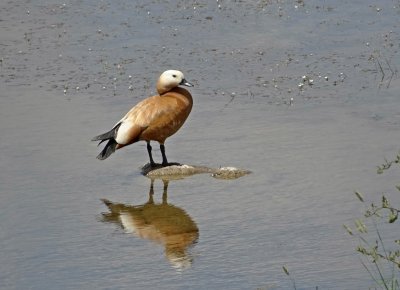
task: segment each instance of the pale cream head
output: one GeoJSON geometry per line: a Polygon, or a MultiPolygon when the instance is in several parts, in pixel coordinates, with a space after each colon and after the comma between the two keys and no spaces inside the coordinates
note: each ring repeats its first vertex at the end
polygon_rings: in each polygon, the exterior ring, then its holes
{"type": "Polygon", "coordinates": [[[181,85],[192,87],[193,85],[185,80],[184,76],[182,72],[177,70],[168,70],[164,72],[163,72],[159,78],[157,82],[157,90],[160,95],[165,93],[178,86],[181,85]]]}

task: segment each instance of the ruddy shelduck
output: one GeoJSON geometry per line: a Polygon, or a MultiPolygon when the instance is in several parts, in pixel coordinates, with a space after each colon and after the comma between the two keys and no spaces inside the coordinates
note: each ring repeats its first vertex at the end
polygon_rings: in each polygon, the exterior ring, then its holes
{"type": "Polygon", "coordinates": [[[157,89],[158,95],[147,98],[137,104],[109,131],[93,138],[92,141],[100,141],[99,146],[103,141],[108,141],[104,148],[96,158],[103,160],[109,157],[115,150],[142,140],[147,142],[147,149],[151,166],[155,165],[152,155],[152,148],[149,142],[154,141],[159,142],[162,155],[162,166],[168,165],[164,144],[166,139],[178,131],[184,123],[191,111],[193,103],[192,95],[186,89],[179,87],[181,85],[191,87],[194,85],[185,80],[183,72],[176,70],[167,70],[161,74],[157,82],[157,89]]]}

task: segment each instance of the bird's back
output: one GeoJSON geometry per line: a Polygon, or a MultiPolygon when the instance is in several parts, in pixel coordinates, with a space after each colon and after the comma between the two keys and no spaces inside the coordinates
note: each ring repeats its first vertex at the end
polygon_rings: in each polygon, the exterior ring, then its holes
{"type": "Polygon", "coordinates": [[[135,131],[138,136],[129,138],[138,139],[132,142],[135,142],[141,140],[151,141],[152,140],[164,143],[165,139],[177,132],[186,120],[192,109],[193,102],[191,94],[185,89],[177,87],[162,95],[157,95],[143,100],[130,110],[121,120],[122,123],[118,133],[125,134],[130,130],[135,131]]]}

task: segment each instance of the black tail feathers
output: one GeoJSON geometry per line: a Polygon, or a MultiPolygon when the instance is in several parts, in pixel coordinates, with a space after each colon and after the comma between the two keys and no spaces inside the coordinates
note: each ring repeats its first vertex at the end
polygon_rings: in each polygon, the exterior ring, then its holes
{"type": "Polygon", "coordinates": [[[115,126],[109,131],[103,134],[96,136],[91,139],[91,141],[100,141],[98,145],[106,141],[109,141],[97,157],[97,159],[102,160],[106,159],[107,158],[114,152],[115,152],[117,143],[115,139],[119,127],[120,127],[121,123],[120,123],[115,126]]]}
{"type": "Polygon", "coordinates": [[[102,141],[110,139],[115,138],[119,127],[120,127],[121,123],[120,123],[115,126],[109,131],[100,135],[96,136],[91,139],[91,141],[97,141],[101,140],[102,141]]]}
{"type": "Polygon", "coordinates": [[[111,206],[113,204],[110,200],[106,199],[100,199],[107,207],[111,206]]]}

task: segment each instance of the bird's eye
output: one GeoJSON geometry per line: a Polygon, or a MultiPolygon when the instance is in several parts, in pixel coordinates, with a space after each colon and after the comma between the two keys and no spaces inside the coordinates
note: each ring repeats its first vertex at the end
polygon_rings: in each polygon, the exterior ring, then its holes
{"type": "Polygon", "coordinates": [[[174,74],[175,75],[171,75],[175,78],[178,76],[174,74]]]}

